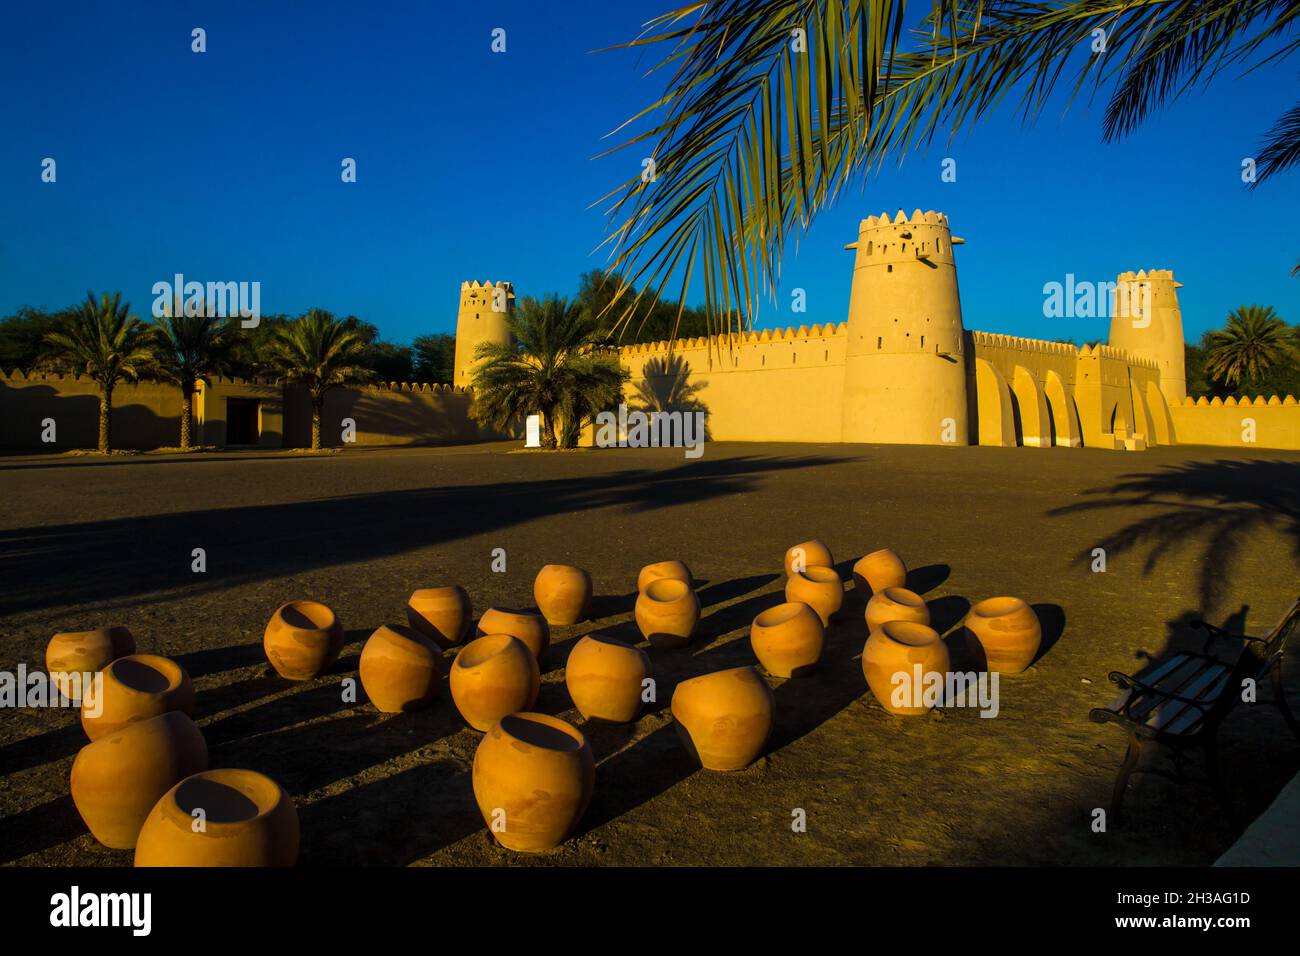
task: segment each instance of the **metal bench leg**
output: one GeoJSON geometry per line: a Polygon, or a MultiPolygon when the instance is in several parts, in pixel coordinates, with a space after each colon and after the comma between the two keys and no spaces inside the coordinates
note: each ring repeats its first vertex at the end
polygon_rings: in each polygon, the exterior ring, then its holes
{"type": "Polygon", "coordinates": [[[1124,760],[1122,764],[1114,787],[1111,808],[1111,820],[1117,827],[1122,819],[1122,808],[1125,792],[1131,775],[1138,763],[1143,746],[1135,734],[1130,733],[1128,749],[1124,760]]]}
{"type": "Polygon", "coordinates": [[[1207,768],[1211,784],[1220,803],[1231,825],[1236,828],[1238,824],[1238,819],[1222,774],[1218,757],[1216,735],[1212,733],[1205,740],[1205,749],[1207,768]]]}
{"type": "Polygon", "coordinates": [[[1300,727],[1290,709],[1286,700],[1283,687],[1281,661],[1278,661],[1272,672],[1272,682],[1274,699],[1286,722],[1296,738],[1300,741],[1300,727]]]}

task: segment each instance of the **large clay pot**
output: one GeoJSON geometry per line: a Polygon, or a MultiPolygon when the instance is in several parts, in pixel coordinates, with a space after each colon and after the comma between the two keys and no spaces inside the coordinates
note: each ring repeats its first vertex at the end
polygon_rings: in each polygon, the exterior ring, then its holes
{"type": "Polygon", "coordinates": [[[46,668],[53,682],[65,699],[79,704],[85,680],[84,675],[98,672],[115,659],[136,653],[136,643],[130,631],[122,625],[79,632],[56,633],[47,645],[45,657],[46,668]]]}
{"type": "Polygon", "coordinates": [[[504,715],[480,742],[473,761],[472,780],[476,802],[494,838],[508,849],[523,852],[539,852],[555,848],[571,835],[589,805],[594,786],[595,771],[593,754],[583,734],[564,721],[548,715],[524,712],[504,715]]]}
{"type": "Polygon", "coordinates": [[[81,705],[81,723],[88,737],[93,741],[115,733],[131,723],[150,719],[171,711],[179,711],[187,715],[192,713],[195,697],[192,683],[187,673],[176,661],[158,655],[140,654],[119,658],[108,665],[95,677],[90,694],[84,695],[81,705]]]}
{"type": "Polygon", "coordinates": [[[743,769],[761,755],[771,731],[774,707],[774,699],[770,688],[754,667],[746,666],[716,672],[687,680],[678,685],[672,697],[671,708],[679,735],[689,751],[707,769],[725,771],[743,769]]]}
{"type": "Polygon", "coordinates": [[[818,540],[814,539],[791,547],[787,551],[784,558],[784,570],[787,577],[794,576],[796,563],[803,569],[818,567],[833,567],[834,561],[829,548],[818,540]]]}
{"type": "Polygon", "coordinates": [[[390,713],[414,711],[429,705],[438,693],[443,673],[441,649],[433,640],[411,628],[399,625],[384,625],[375,630],[365,644],[360,656],[359,675],[366,694],[378,710],[390,713]]]}
{"type": "Polygon", "coordinates": [[[808,605],[802,602],[786,602],[761,612],[753,620],[750,633],[751,646],[760,663],[772,676],[784,678],[807,675],[813,671],[821,655],[824,641],[824,626],[818,614],[808,605]]]}
{"type": "Polygon", "coordinates": [[[838,574],[831,566],[810,566],[805,570],[792,575],[787,579],[785,594],[787,602],[801,602],[811,607],[817,614],[824,625],[828,625],[831,619],[842,607],[844,596],[843,583],[838,574]]]}
{"type": "Polygon", "coordinates": [[[1041,645],[1041,624],[1034,610],[1022,599],[1004,596],[985,599],[970,609],[964,624],[976,637],[985,651],[989,672],[1016,673],[1024,671],[1033,661],[1041,645]]]}
{"type": "Polygon", "coordinates": [[[134,860],[136,867],[292,867],[297,861],[299,846],[299,820],[295,806],[286,792],[273,779],[251,770],[219,769],[195,774],[181,781],[164,795],[153,808],[139,833],[134,860]]]}
{"type": "Polygon", "coordinates": [[[459,644],[468,637],[472,626],[472,604],[468,593],[459,585],[418,589],[410,596],[406,610],[410,626],[424,634],[445,649],[459,644]]]}
{"type": "Polygon", "coordinates": [[[906,583],[907,569],[901,558],[893,551],[886,548],[868,554],[858,560],[853,567],[853,577],[856,589],[865,598],[891,587],[904,587],[906,583]]]}
{"type": "Polygon", "coordinates": [[[698,597],[688,584],[676,579],[662,578],[652,581],[639,593],[635,605],[635,619],[642,634],[654,647],[671,648],[681,647],[688,644],[698,622],[701,610],[698,597]]]}
{"type": "Polygon", "coordinates": [[[592,580],[585,570],[573,566],[552,564],[544,566],[539,572],[534,582],[534,596],[537,607],[551,626],[565,626],[574,624],[583,619],[586,615],[593,591],[592,580]]]}
{"type": "Polygon", "coordinates": [[[890,587],[875,593],[866,604],[865,618],[869,631],[877,629],[886,621],[900,620],[929,625],[930,615],[925,600],[914,592],[902,587],[890,587]]]}
{"type": "Polygon", "coordinates": [[[550,643],[549,626],[545,618],[540,614],[496,608],[489,608],[480,618],[477,629],[478,636],[493,634],[508,634],[519,639],[530,649],[539,662],[550,643]]]}
{"type": "Polygon", "coordinates": [[[305,681],[321,676],[337,659],[343,647],[344,630],[339,619],[331,609],[322,603],[306,600],[298,600],[286,604],[277,609],[268,623],[264,633],[264,650],[269,661],[280,676],[292,681],[305,681]]]}
{"type": "Polygon", "coordinates": [[[923,703],[926,674],[937,673],[943,681],[949,669],[949,653],[939,633],[927,625],[910,621],[892,620],[871,631],[863,650],[862,666],[869,688],[883,707],[891,713],[899,715],[916,715],[925,713],[928,708],[923,703]]]}
{"type": "Polygon", "coordinates": [[[565,669],[566,686],[575,706],[585,718],[628,723],[636,719],[643,706],[643,682],[653,675],[650,658],[643,650],[598,634],[592,634],[580,639],[570,652],[565,669]]]}
{"type": "Polygon", "coordinates": [[[645,565],[638,574],[637,589],[639,594],[652,581],[664,578],[668,578],[683,581],[688,587],[693,585],[693,579],[690,569],[682,562],[678,560],[669,560],[645,565]]]}
{"type": "Polygon", "coordinates": [[[70,780],[71,795],[78,812],[97,841],[114,849],[133,849],[144,821],[160,798],[182,779],[208,768],[208,752],[202,733],[190,717],[176,710],[155,717],[134,722],[83,747],[73,762],[70,780]]]}
{"type": "Polygon", "coordinates": [[[535,703],[540,687],[540,670],[536,659],[524,643],[511,635],[486,635],[471,642],[460,651],[452,665],[449,683],[453,701],[468,724],[480,731],[487,731],[503,716],[518,711],[526,711],[535,703]]]}

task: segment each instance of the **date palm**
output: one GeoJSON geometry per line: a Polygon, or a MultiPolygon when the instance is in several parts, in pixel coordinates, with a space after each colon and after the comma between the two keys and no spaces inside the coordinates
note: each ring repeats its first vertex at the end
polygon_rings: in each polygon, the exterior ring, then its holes
{"type": "Polygon", "coordinates": [[[137,381],[143,375],[156,370],[156,360],[148,325],[130,312],[130,304],[121,302],[121,293],[105,294],[98,300],[88,291],[87,298],[68,318],[62,328],[47,334],[45,339],[48,349],[43,365],[64,372],[87,375],[99,387],[98,451],[105,455],[112,451],[111,433],[113,392],[119,381],[137,381]]]}
{"type": "Polygon", "coordinates": [[[1292,357],[1295,339],[1293,329],[1275,315],[1273,307],[1241,306],[1229,313],[1225,326],[1208,334],[1206,343],[1209,348],[1205,369],[1214,378],[1233,388],[1242,383],[1258,382],[1270,369],[1292,357]]]}
{"type": "MultiPolygon", "coordinates": [[[[652,19],[641,36],[621,46],[663,51],[659,67],[668,77],[663,95],[615,131],[626,138],[615,150],[637,149],[631,175],[609,194],[611,271],[627,279],[609,308],[623,328],[647,300],[663,298],[669,282],[680,282],[680,294],[667,296],[683,302],[693,278],[701,280],[710,330],[728,332],[752,318],[760,293],[774,289],[784,244],[871,168],[938,137],[950,137],[985,118],[1010,98],[1029,119],[1040,111],[1064,76],[1074,94],[1108,92],[1102,135],[1112,141],[1130,132],[1160,105],[1211,81],[1224,67],[1243,68],[1295,54],[1300,41],[1288,33],[1300,19],[1295,0],[934,0],[932,10],[915,30],[905,27],[906,0],[719,0],[691,3],[652,19]],[[645,176],[641,155],[653,159],[653,176],[645,176]]],[[[1300,162],[1300,104],[1280,117],[1255,154],[1257,184],[1300,162]]]]}
{"type": "Polygon", "coordinates": [[[178,298],[166,315],[155,318],[154,327],[158,345],[157,352],[160,369],[164,376],[180,386],[182,401],[180,431],[180,448],[187,451],[192,445],[193,398],[198,382],[207,382],[209,374],[225,372],[229,369],[230,326],[226,319],[207,314],[211,309],[203,310],[204,314],[187,315],[178,298]]]}
{"type": "Polygon", "coordinates": [[[286,382],[300,384],[307,390],[312,409],[311,448],[315,451],[321,448],[321,418],[326,395],[331,389],[370,380],[372,374],[363,365],[367,344],[364,337],[354,325],[336,319],[326,311],[311,308],[307,314],[276,328],[269,344],[269,360],[286,382]]]}
{"type": "Polygon", "coordinates": [[[529,296],[521,300],[507,321],[514,339],[511,344],[485,343],[476,348],[471,415],[482,425],[503,431],[515,426],[530,413],[541,414],[543,448],[574,447],[583,422],[618,403],[630,373],[621,365],[614,351],[603,347],[595,318],[586,310],[555,295],[538,300],[529,296]]]}

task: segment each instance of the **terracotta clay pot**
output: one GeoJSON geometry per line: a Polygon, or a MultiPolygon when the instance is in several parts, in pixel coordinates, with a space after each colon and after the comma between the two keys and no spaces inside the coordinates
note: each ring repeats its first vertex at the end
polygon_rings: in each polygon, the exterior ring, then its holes
{"type": "Polygon", "coordinates": [[[139,833],[134,860],[136,867],[288,867],[297,863],[299,844],[299,818],[291,798],[274,780],[260,773],[239,769],[218,769],[191,775],[168,791],[153,808],[139,833]]]}
{"type": "Polygon", "coordinates": [[[654,647],[671,648],[681,647],[688,644],[698,622],[701,610],[698,598],[690,586],[677,579],[662,578],[652,581],[639,593],[635,606],[635,619],[642,634],[654,647]]]}
{"type": "Polygon", "coordinates": [[[433,640],[441,647],[445,649],[459,644],[468,637],[472,626],[472,604],[468,593],[460,585],[453,585],[415,590],[410,597],[406,608],[409,625],[433,640]]]}
{"type": "Polygon", "coordinates": [[[535,703],[540,687],[540,670],[536,659],[524,643],[511,635],[487,635],[470,642],[459,652],[451,668],[450,689],[455,706],[470,725],[480,731],[487,731],[503,716],[518,711],[526,711],[535,703]]]}
{"type": "Polygon", "coordinates": [[[551,626],[565,626],[574,624],[583,619],[586,615],[593,591],[590,575],[583,569],[571,566],[550,564],[545,566],[539,571],[534,584],[534,596],[537,607],[551,626]]]}
{"type": "Polygon", "coordinates": [[[134,722],[81,748],[71,768],[70,789],[75,806],[95,839],[105,846],[115,849],[133,849],[144,821],[160,798],[181,780],[208,768],[208,752],[202,733],[190,717],[176,710],[155,717],[134,722]]]}
{"type": "Polygon", "coordinates": [[[643,682],[653,675],[650,658],[643,650],[594,633],[579,640],[570,652],[565,669],[566,686],[575,706],[587,720],[596,719],[614,722],[629,722],[636,719],[643,707],[643,682]]]}
{"type": "Polygon", "coordinates": [[[856,589],[865,598],[891,587],[904,587],[906,583],[907,569],[901,558],[890,549],[881,549],[866,555],[858,560],[853,567],[853,577],[856,589]]]}
{"type": "Polygon", "coordinates": [[[843,583],[838,574],[831,566],[810,566],[804,571],[793,574],[787,579],[785,594],[787,602],[800,602],[808,605],[816,612],[824,625],[828,625],[831,619],[842,607],[844,596],[843,583]]]}
{"type": "Polygon", "coordinates": [[[945,680],[950,665],[948,649],[937,631],[927,625],[909,621],[891,620],[871,632],[863,649],[862,666],[869,688],[885,710],[898,715],[918,715],[929,710],[921,701],[927,674],[936,673],[945,680]]]}
{"type": "Polygon", "coordinates": [[[803,569],[818,567],[833,567],[834,561],[830,550],[818,540],[814,539],[791,547],[787,551],[784,558],[784,572],[789,577],[795,573],[794,568],[796,561],[800,561],[803,569]]]}
{"type": "Polygon", "coordinates": [[[269,661],[280,676],[292,681],[305,681],[321,676],[337,659],[343,646],[344,630],[339,619],[329,607],[318,602],[306,600],[297,600],[286,604],[276,610],[266,627],[264,634],[264,650],[269,661]]]}
{"type": "Polygon", "coordinates": [[[113,660],[136,653],[136,643],[130,631],[124,625],[79,632],[56,633],[47,645],[45,657],[46,670],[65,699],[79,704],[82,690],[82,674],[93,674],[100,671],[113,660]]]}
{"type": "Polygon", "coordinates": [[[964,623],[979,641],[984,650],[990,671],[1015,674],[1024,671],[1033,661],[1041,645],[1041,625],[1036,613],[1024,600],[1014,597],[993,597],[980,602],[971,608],[964,623]]]}
{"type": "Polygon", "coordinates": [[[765,610],[755,617],[751,625],[750,640],[755,655],[770,675],[777,677],[805,676],[814,669],[821,655],[824,641],[824,626],[818,614],[807,604],[800,602],[787,602],[765,610]]]}
{"type": "Polygon", "coordinates": [[[683,581],[688,587],[693,585],[693,579],[690,569],[682,562],[678,560],[670,560],[646,565],[638,574],[637,587],[638,593],[644,590],[647,585],[655,580],[666,578],[683,581]]]}
{"type": "Polygon", "coordinates": [[[876,629],[887,621],[900,620],[929,625],[930,615],[925,600],[919,595],[905,588],[891,587],[873,594],[866,606],[865,617],[869,632],[876,629]]]}
{"type": "Polygon", "coordinates": [[[441,648],[432,640],[414,629],[398,625],[385,625],[375,630],[364,645],[359,662],[359,676],[367,696],[379,711],[391,713],[413,711],[428,706],[437,695],[443,674],[441,648]]]}
{"type": "Polygon", "coordinates": [[[508,634],[521,640],[540,661],[550,642],[549,626],[545,618],[540,614],[528,612],[494,608],[489,608],[479,620],[477,631],[478,636],[493,634],[508,634]]]}
{"type": "Polygon", "coordinates": [[[770,733],[773,719],[774,699],[770,688],[753,666],[725,670],[686,680],[678,685],[672,697],[671,708],[679,735],[689,751],[707,769],[725,771],[743,769],[761,755],[770,733]]]}
{"type": "Polygon", "coordinates": [[[131,723],[156,717],[171,711],[179,711],[187,715],[192,713],[195,696],[191,680],[183,668],[173,660],[158,655],[140,654],[119,658],[108,665],[96,676],[90,693],[83,697],[81,708],[81,723],[88,737],[93,741],[115,733],[131,723]]]}
{"type": "Polygon", "coordinates": [[[473,761],[472,780],[476,802],[494,838],[508,849],[523,852],[539,852],[555,848],[571,835],[589,805],[594,786],[595,771],[593,754],[583,734],[564,721],[548,715],[524,712],[504,715],[480,742],[473,761]]]}

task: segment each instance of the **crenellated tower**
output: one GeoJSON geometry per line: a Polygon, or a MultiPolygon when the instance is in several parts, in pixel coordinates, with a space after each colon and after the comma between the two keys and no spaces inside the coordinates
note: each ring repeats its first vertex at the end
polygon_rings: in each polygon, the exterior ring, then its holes
{"type": "Polygon", "coordinates": [[[462,282],[456,330],[453,384],[457,387],[469,387],[471,383],[475,351],[480,344],[487,343],[509,344],[513,339],[508,320],[513,310],[515,298],[511,282],[462,282]]]}
{"type": "Polygon", "coordinates": [[[842,418],[842,441],[912,444],[968,443],[967,373],[962,320],[953,248],[964,240],[951,237],[947,216],[933,211],[923,213],[918,209],[908,219],[900,209],[893,221],[887,213],[860,221],[858,240],[844,248],[856,250],[850,301],[842,418]]]}
{"type": "Polygon", "coordinates": [[[1175,280],[1171,270],[1154,270],[1122,273],[1118,276],[1108,343],[1138,358],[1153,360],[1159,365],[1161,390],[1169,404],[1181,404],[1186,395],[1185,350],[1181,314],[1176,291],[1183,285],[1175,280]]]}

